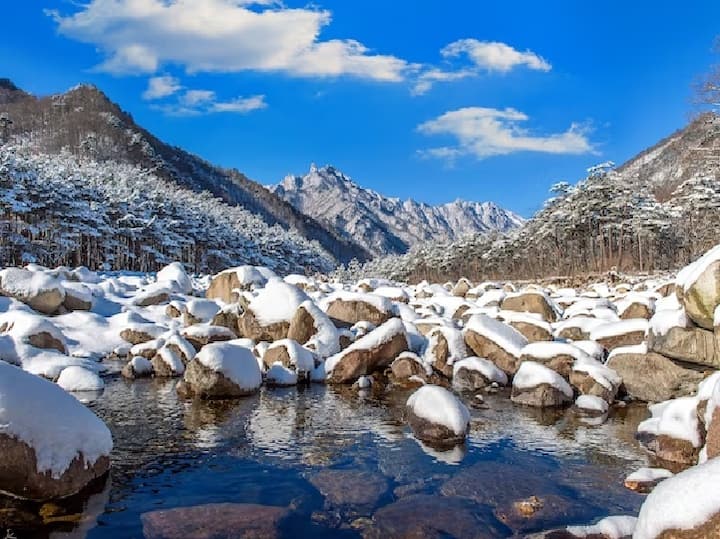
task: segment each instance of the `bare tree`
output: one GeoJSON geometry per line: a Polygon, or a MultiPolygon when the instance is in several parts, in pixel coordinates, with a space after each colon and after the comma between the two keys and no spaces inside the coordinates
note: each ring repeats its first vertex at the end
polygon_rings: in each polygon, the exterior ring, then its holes
{"type": "MultiPolygon", "coordinates": [[[[695,100],[698,105],[703,106],[709,106],[714,110],[720,107],[720,62],[710,68],[709,72],[700,79],[695,88],[695,100]]],[[[715,41],[713,48],[713,52],[720,55],[720,36],[718,36],[715,41]]]]}

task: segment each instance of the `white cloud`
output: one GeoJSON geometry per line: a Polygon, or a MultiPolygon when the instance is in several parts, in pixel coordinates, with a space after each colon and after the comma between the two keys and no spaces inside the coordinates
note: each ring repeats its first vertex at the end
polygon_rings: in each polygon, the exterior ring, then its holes
{"type": "Polygon", "coordinates": [[[173,95],[182,89],[178,79],[174,77],[165,75],[166,76],[161,76],[153,77],[148,80],[148,86],[142,95],[143,99],[148,100],[154,100],[164,98],[173,95]]]}
{"type": "Polygon", "coordinates": [[[188,90],[181,96],[180,100],[183,105],[191,107],[214,101],[216,96],[215,92],[210,90],[188,90]]]}
{"type": "Polygon", "coordinates": [[[501,42],[480,41],[475,39],[462,39],[449,44],[441,50],[441,54],[447,58],[457,57],[466,54],[477,67],[491,71],[507,72],[516,67],[523,66],[533,70],[550,71],[552,67],[546,60],[530,50],[521,52],[506,44],[501,42]]]}
{"type": "Polygon", "coordinates": [[[95,45],[105,54],[105,60],[97,68],[116,74],[154,73],[164,65],[172,64],[184,66],[188,72],[237,72],[249,70],[279,72],[294,76],[322,77],[348,75],[380,81],[399,82],[417,67],[396,56],[373,54],[366,46],[356,41],[344,39],[319,40],[320,31],[331,22],[330,11],[307,8],[291,9],[267,0],[91,0],[72,15],[63,15],[56,11],[49,12],[56,22],[60,33],[74,39],[95,45]]]}
{"type": "Polygon", "coordinates": [[[245,97],[239,97],[226,102],[216,102],[212,104],[211,109],[212,112],[226,112],[245,113],[261,109],[267,108],[264,95],[255,95],[257,96],[245,97]]]}
{"type": "Polygon", "coordinates": [[[155,104],[153,108],[171,116],[196,116],[214,113],[234,113],[245,114],[257,110],[267,108],[267,103],[264,95],[257,95],[246,97],[241,96],[225,101],[218,100],[215,92],[210,90],[195,89],[186,91],[173,103],[155,104]]]}
{"type": "Polygon", "coordinates": [[[413,95],[421,95],[429,91],[436,82],[449,82],[477,76],[484,71],[506,73],[517,67],[525,66],[530,69],[546,72],[551,70],[552,66],[543,58],[531,51],[520,52],[509,45],[501,42],[480,41],[475,39],[463,39],[451,43],[440,51],[445,60],[466,57],[471,64],[455,69],[443,69],[435,67],[428,67],[420,73],[415,81],[412,90],[413,95]]]}
{"type": "Polygon", "coordinates": [[[512,108],[500,109],[477,107],[470,107],[447,112],[436,118],[418,126],[418,131],[426,135],[450,135],[456,139],[456,145],[432,148],[419,151],[422,156],[452,160],[458,157],[467,155],[482,159],[487,157],[525,151],[559,154],[582,154],[595,152],[593,146],[587,137],[589,128],[573,122],[565,132],[547,135],[534,135],[518,125],[529,119],[527,115],[512,108]]]}

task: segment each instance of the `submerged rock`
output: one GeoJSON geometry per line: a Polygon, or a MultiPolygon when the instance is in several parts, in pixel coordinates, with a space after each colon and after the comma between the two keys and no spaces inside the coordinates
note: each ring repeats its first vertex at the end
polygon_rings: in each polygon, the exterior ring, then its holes
{"type": "Polygon", "coordinates": [[[289,513],[288,508],[251,504],[219,503],[188,507],[183,507],[146,513],[142,514],[143,533],[146,539],[179,539],[256,538],[271,539],[279,536],[279,524],[289,513]]]}
{"type": "Polygon", "coordinates": [[[333,506],[345,506],[349,505],[364,506],[375,506],[388,489],[389,485],[387,479],[379,474],[365,471],[343,470],[323,470],[311,477],[310,481],[324,496],[327,504],[333,506]]]}
{"type": "Polygon", "coordinates": [[[407,496],[378,510],[373,516],[372,525],[364,534],[365,539],[401,538],[406,539],[438,539],[449,537],[460,539],[492,539],[509,535],[509,531],[489,510],[466,499],[453,497],[426,495],[419,494],[407,496]]]}

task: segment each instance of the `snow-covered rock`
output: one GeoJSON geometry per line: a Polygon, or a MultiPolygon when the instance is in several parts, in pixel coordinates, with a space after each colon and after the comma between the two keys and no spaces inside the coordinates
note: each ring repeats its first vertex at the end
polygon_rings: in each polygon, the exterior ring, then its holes
{"type": "Polygon", "coordinates": [[[550,407],[561,406],[573,401],[573,391],[569,384],[555,371],[538,363],[530,361],[525,361],[520,366],[513,378],[511,400],[516,403],[538,407],[550,407]]]}
{"type": "Polygon", "coordinates": [[[104,383],[102,379],[96,372],[77,366],[71,366],[62,370],[56,383],[65,390],[71,392],[100,391],[104,389],[104,383]]]}
{"type": "Polygon", "coordinates": [[[468,321],[463,331],[465,341],[468,348],[473,351],[476,356],[488,359],[508,374],[512,375],[516,372],[520,362],[521,351],[528,343],[527,339],[520,333],[509,325],[483,314],[472,315],[468,321]]]}
{"type": "Polygon", "coordinates": [[[19,268],[6,268],[0,272],[0,294],[14,298],[28,305],[33,309],[44,314],[54,314],[59,308],[65,299],[65,291],[58,279],[40,271],[30,271],[19,268]]]}
{"type": "Polygon", "coordinates": [[[211,343],[204,347],[188,365],[181,385],[177,388],[181,394],[196,396],[205,399],[214,399],[235,398],[255,393],[262,383],[262,375],[257,361],[251,349],[237,342],[230,341],[211,343]]]}
{"type": "Polygon", "coordinates": [[[638,437],[645,447],[663,460],[689,464],[697,463],[700,450],[702,446],[702,435],[697,413],[698,399],[694,397],[682,397],[649,406],[652,417],[644,421],[638,425],[638,437]]]}
{"type": "Polygon", "coordinates": [[[711,249],[696,261],[684,268],[678,273],[676,281],[676,293],[688,316],[694,323],[703,328],[712,330],[714,326],[714,313],[720,302],[720,244],[711,249]]]}
{"type": "Polygon", "coordinates": [[[187,274],[183,265],[179,262],[173,262],[156,273],[157,282],[162,283],[171,289],[174,293],[183,294],[191,294],[193,290],[193,286],[192,281],[187,274]]]}
{"type": "Polygon", "coordinates": [[[715,458],[705,463],[690,468],[658,484],[645,501],[641,507],[633,539],[708,539],[720,537],[720,490],[716,487],[720,479],[720,459],[715,458]]]}
{"type": "Polygon", "coordinates": [[[409,398],[406,405],[409,423],[416,437],[427,443],[442,445],[455,445],[463,442],[469,429],[470,415],[467,408],[453,393],[439,386],[425,385],[416,390],[409,398]]]}
{"type": "Polygon", "coordinates": [[[103,422],[87,408],[55,384],[34,376],[4,362],[0,361],[0,466],[0,490],[20,498],[35,500],[45,500],[65,497],[77,493],[91,481],[104,475],[109,469],[109,457],[113,444],[110,432],[103,422]]]}
{"type": "Polygon", "coordinates": [[[408,350],[407,334],[403,322],[398,318],[392,318],[374,330],[354,342],[349,347],[325,361],[325,370],[327,374],[327,380],[332,383],[351,383],[361,376],[389,366],[400,353],[408,350]]]}
{"type": "Polygon", "coordinates": [[[476,391],[494,383],[501,385],[506,385],[508,381],[507,375],[490,361],[483,358],[473,357],[470,357],[457,361],[453,365],[452,383],[455,388],[462,390],[476,391]]]}
{"type": "Polygon", "coordinates": [[[658,484],[662,481],[674,475],[671,471],[663,468],[651,468],[643,467],[630,474],[625,478],[624,482],[625,488],[642,493],[648,493],[658,484]]]}

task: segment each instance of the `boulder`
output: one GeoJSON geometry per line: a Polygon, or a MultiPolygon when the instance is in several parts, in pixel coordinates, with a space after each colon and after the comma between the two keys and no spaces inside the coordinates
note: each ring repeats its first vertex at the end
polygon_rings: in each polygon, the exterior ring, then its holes
{"type": "Polygon", "coordinates": [[[239,321],[242,315],[243,310],[239,304],[229,304],[223,306],[215,315],[211,321],[210,324],[214,326],[219,326],[228,328],[231,331],[237,336],[239,336],[239,321]]]}
{"type": "Polygon", "coordinates": [[[547,322],[555,322],[557,319],[557,312],[551,300],[544,294],[540,292],[530,291],[524,291],[526,292],[509,294],[502,300],[501,309],[510,311],[534,313],[539,315],[547,322]]]}
{"type": "Polygon", "coordinates": [[[170,301],[171,290],[161,283],[155,283],[150,285],[136,294],[132,302],[133,305],[141,307],[145,307],[167,303],[170,301]]]}
{"type": "Polygon", "coordinates": [[[156,281],[162,283],[170,288],[176,293],[190,295],[193,291],[193,286],[192,281],[185,270],[184,266],[179,262],[172,262],[157,272],[156,281]]]}
{"type": "Polygon", "coordinates": [[[644,354],[618,354],[611,357],[607,363],[607,367],[612,368],[622,379],[622,388],[629,397],[638,400],[652,402],[658,402],[694,393],[698,383],[704,378],[703,373],[681,365],[659,354],[651,353],[644,354]]]}
{"type": "Polygon", "coordinates": [[[507,375],[490,361],[482,358],[472,357],[455,362],[453,365],[452,384],[454,388],[463,391],[476,391],[484,388],[494,383],[501,385],[506,385],[508,381],[507,375]]]}
{"type": "Polygon", "coordinates": [[[158,338],[167,329],[151,323],[134,323],[121,330],[120,337],[125,341],[133,345],[141,344],[158,338]]]}
{"type": "Polygon", "coordinates": [[[337,327],[350,327],[361,321],[366,321],[378,326],[386,322],[394,316],[393,312],[392,303],[389,299],[371,294],[360,294],[344,292],[329,298],[325,312],[337,327]]]}
{"type": "Polygon", "coordinates": [[[530,342],[552,341],[553,337],[552,332],[544,325],[537,324],[518,320],[509,320],[507,323],[519,332],[530,342]]]}
{"type": "Polygon", "coordinates": [[[663,468],[641,468],[626,477],[624,481],[624,486],[630,490],[641,493],[646,494],[650,492],[662,481],[674,475],[672,472],[663,468]]]}
{"type": "Polygon", "coordinates": [[[636,526],[637,519],[632,516],[611,516],[602,519],[595,524],[584,526],[570,526],[563,528],[533,534],[525,535],[523,539],[632,539],[634,530],[636,526]]]}
{"type": "Polygon", "coordinates": [[[288,330],[287,337],[316,351],[320,357],[325,358],[338,353],[341,349],[340,334],[331,320],[313,301],[307,300],[300,305],[290,323],[288,330]]]}
{"type": "Polygon", "coordinates": [[[720,537],[720,497],[718,493],[717,485],[720,480],[720,459],[713,459],[703,464],[697,465],[661,482],[647,497],[640,510],[635,530],[634,539],[712,539],[720,537]]]}
{"type": "Polygon", "coordinates": [[[131,380],[138,378],[149,377],[153,375],[153,369],[152,362],[145,358],[140,356],[136,356],[131,359],[124,367],[121,372],[122,376],[131,380]]]}
{"type": "Polygon", "coordinates": [[[182,337],[190,343],[194,347],[196,351],[200,351],[205,346],[211,343],[232,340],[236,338],[235,334],[229,329],[223,326],[203,325],[193,325],[183,329],[181,333],[182,337]]]}
{"type": "Polygon", "coordinates": [[[185,304],[185,308],[183,314],[183,321],[186,326],[190,326],[195,324],[210,323],[220,311],[220,307],[215,301],[199,299],[192,299],[185,304]]]}
{"type": "Polygon", "coordinates": [[[536,407],[558,407],[572,402],[574,394],[572,389],[564,379],[556,372],[538,363],[530,361],[524,361],[514,375],[511,396],[511,400],[516,403],[536,407]]]}
{"type": "MultiPolygon", "coordinates": [[[[414,353],[409,351],[400,353],[390,366],[393,383],[404,385],[412,384],[415,385],[421,385],[432,377],[432,369],[425,365],[421,358],[414,353]]],[[[435,377],[440,378],[436,374],[435,377]]]]}
{"type": "Polygon", "coordinates": [[[679,272],[677,277],[676,294],[688,317],[697,325],[708,330],[712,330],[714,325],[714,312],[720,303],[720,244],[709,251],[699,259],[679,272]]]}
{"type": "Polygon", "coordinates": [[[81,284],[69,283],[65,283],[63,287],[65,291],[65,297],[62,306],[69,311],[88,311],[92,309],[93,303],[93,298],[89,289],[81,284]]]}
{"type": "Polygon", "coordinates": [[[480,313],[471,317],[468,321],[463,332],[466,345],[477,357],[485,358],[491,361],[509,375],[513,375],[519,367],[521,350],[528,342],[526,338],[516,330],[510,326],[480,313]]]}
{"type": "Polygon", "coordinates": [[[223,538],[273,539],[281,536],[279,528],[281,521],[290,513],[288,508],[252,504],[218,503],[189,507],[183,507],[155,511],[142,514],[143,534],[146,539],[181,539],[196,538],[200,539],[223,538]]]}
{"type": "Polygon", "coordinates": [[[460,278],[451,290],[451,294],[456,297],[462,297],[464,298],[472,287],[471,283],[465,278],[460,278]]]}
{"type": "Polygon", "coordinates": [[[109,455],[113,445],[110,432],[103,422],[75,398],[53,383],[25,372],[0,360],[0,460],[0,490],[14,497],[27,500],[40,501],[63,498],[77,493],[90,483],[106,474],[110,467],[109,455]]]}
{"type": "Polygon", "coordinates": [[[235,303],[239,300],[239,291],[248,291],[258,287],[262,287],[266,285],[269,279],[277,277],[272,271],[265,267],[243,266],[227,269],[216,275],[211,280],[210,285],[206,293],[207,299],[219,299],[225,303],[235,303]]]}
{"type": "Polygon", "coordinates": [[[65,299],[65,291],[58,279],[41,272],[34,272],[19,268],[8,268],[0,271],[0,295],[9,296],[28,305],[34,310],[44,314],[53,314],[57,312],[65,299]]]}
{"type": "Polygon", "coordinates": [[[649,326],[648,320],[641,318],[636,318],[614,322],[607,322],[592,329],[590,333],[590,339],[597,342],[610,351],[616,348],[637,345],[645,341],[649,326]]]}
{"type": "Polygon", "coordinates": [[[393,318],[366,335],[356,341],[341,352],[327,359],[325,363],[328,383],[351,383],[361,376],[383,369],[391,364],[398,355],[409,349],[405,328],[401,320],[397,318],[393,318]]]}
{"type": "Polygon", "coordinates": [[[407,420],[417,438],[429,444],[439,446],[452,446],[463,443],[469,430],[470,415],[467,408],[453,393],[442,387],[430,385],[425,385],[416,390],[409,398],[406,404],[407,420]]]}
{"type": "Polygon", "coordinates": [[[303,347],[297,342],[291,339],[284,339],[275,342],[268,346],[262,357],[263,362],[267,368],[271,368],[274,364],[279,363],[285,367],[292,368],[295,372],[307,374],[315,368],[315,356],[311,351],[303,347]]]}
{"type": "Polygon", "coordinates": [[[308,296],[300,289],[277,279],[268,280],[267,285],[258,291],[248,304],[238,322],[238,331],[240,336],[258,341],[274,341],[287,338],[291,321],[295,316],[300,305],[309,300],[308,296]]]}
{"type": "Polygon", "coordinates": [[[425,354],[425,359],[427,363],[432,365],[435,370],[447,378],[451,378],[453,374],[453,363],[467,357],[468,355],[462,332],[455,328],[445,326],[441,326],[432,330],[429,335],[429,339],[425,354]]]}
{"type": "Polygon", "coordinates": [[[12,337],[17,341],[26,343],[37,348],[56,350],[63,354],[67,354],[67,344],[66,339],[60,329],[47,319],[35,314],[27,313],[20,311],[12,311],[0,316],[0,333],[6,333],[12,337]]]}
{"type": "Polygon", "coordinates": [[[575,361],[581,359],[589,359],[589,356],[582,350],[570,344],[561,342],[544,342],[538,342],[530,343],[521,349],[521,361],[531,361],[542,364],[558,373],[566,379],[568,379],[572,370],[575,361]]]}
{"type": "Polygon", "coordinates": [[[703,436],[697,415],[697,399],[693,397],[683,397],[648,406],[652,416],[638,425],[637,437],[644,446],[661,460],[686,464],[696,464],[698,459],[703,440],[703,436]]]}
{"type": "Polygon", "coordinates": [[[258,390],[262,382],[262,377],[257,360],[250,349],[232,342],[217,342],[205,346],[188,365],[182,383],[178,385],[178,392],[185,396],[196,396],[203,399],[219,399],[236,398],[252,394],[258,390]]]}
{"type": "Polygon", "coordinates": [[[158,351],[151,361],[154,373],[158,377],[177,377],[182,376],[185,371],[185,365],[180,354],[175,350],[167,346],[162,346],[158,351]]]}
{"type": "Polygon", "coordinates": [[[665,334],[657,334],[651,330],[648,337],[648,349],[673,359],[710,366],[716,368],[720,368],[720,334],[696,327],[671,327],[665,334]]]}

